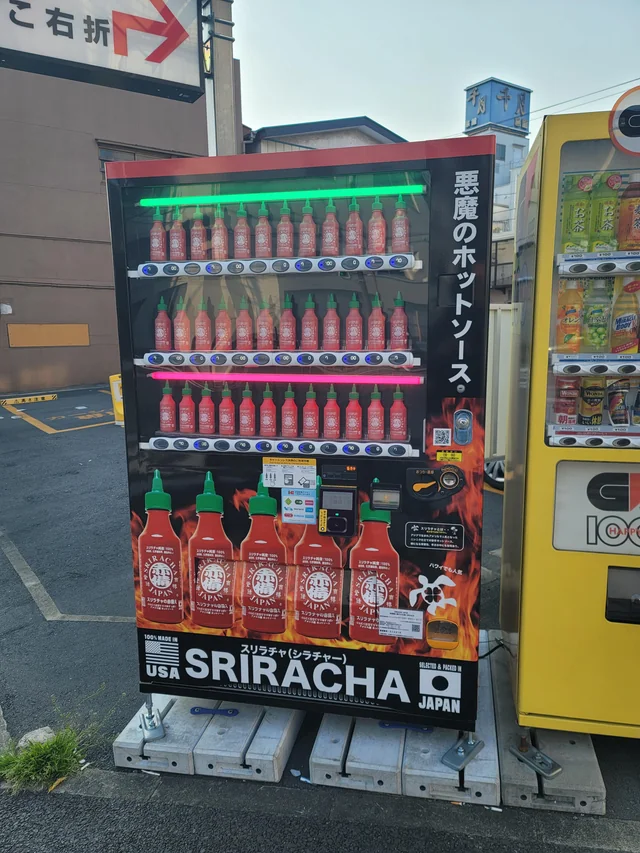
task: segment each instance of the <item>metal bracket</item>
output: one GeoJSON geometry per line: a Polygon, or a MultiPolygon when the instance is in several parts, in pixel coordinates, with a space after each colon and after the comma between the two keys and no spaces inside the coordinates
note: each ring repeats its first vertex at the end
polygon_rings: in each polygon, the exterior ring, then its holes
{"type": "Polygon", "coordinates": [[[236,717],[239,713],[239,709],[235,708],[210,708],[195,706],[190,709],[190,713],[193,715],[200,715],[205,714],[218,715],[228,717],[236,717]]]}
{"type": "Polygon", "coordinates": [[[530,743],[526,735],[522,735],[519,746],[511,745],[509,750],[516,758],[542,777],[549,779],[553,778],[562,772],[562,766],[549,756],[542,752],[530,743]]]}
{"type": "Polygon", "coordinates": [[[146,707],[140,714],[140,723],[143,733],[143,739],[145,743],[161,739],[165,736],[165,729],[161,718],[159,714],[153,707],[153,699],[151,694],[148,694],[145,701],[146,707]]]}
{"type": "Polygon", "coordinates": [[[462,771],[479,752],[481,752],[485,745],[483,741],[479,740],[475,741],[473,732],[469,732],[466,737],[462,737],[444,754],[441,760],[444,765],[456,771],[462,771]]]}

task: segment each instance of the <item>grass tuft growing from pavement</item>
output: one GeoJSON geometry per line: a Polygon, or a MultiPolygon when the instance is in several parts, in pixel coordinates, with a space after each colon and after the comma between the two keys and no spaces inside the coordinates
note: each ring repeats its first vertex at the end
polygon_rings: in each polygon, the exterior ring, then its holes
{"type": "Polygon", "coordinates": [[[56,733],[52,739],[44,743],[31,743],[19,750],[13,743],[4,752],[0,753],[0,778],[6,782],[13,793],[25,790],[39,790],[48,788],[59,779],[73,775],[80,770],[83,758],[82,753],[81,739],[77,732],[70,728],[64,728],[56,733]]]}

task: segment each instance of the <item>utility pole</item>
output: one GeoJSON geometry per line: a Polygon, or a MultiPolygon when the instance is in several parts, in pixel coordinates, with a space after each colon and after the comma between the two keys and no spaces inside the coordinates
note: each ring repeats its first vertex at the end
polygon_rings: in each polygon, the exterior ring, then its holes
{"type": "Polygon", "coordinates": [[[233,33],[232,6],[233,0],[202,0],[202,9],[205,79],[205,94],[207,125],[208,151],[209,156],[233,154],[242,153],[242,128],[240,103],[239,62],[233,58],[233,33]]]}

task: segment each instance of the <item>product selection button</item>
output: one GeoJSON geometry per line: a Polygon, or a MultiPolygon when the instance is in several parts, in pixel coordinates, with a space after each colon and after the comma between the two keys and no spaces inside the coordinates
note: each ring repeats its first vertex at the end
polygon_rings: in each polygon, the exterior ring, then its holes
{"type": "Polygon", "coordinates": [[[277,273],[283,273],[288,271],[290,267],[290,263],[285,260],[279,259],[272,262],[272,270],[277,273]]]}
{"type": "Polygon", "coordinates": [[[149,364],[154,365],[160,365],[164,363],[164,355],[157,353],[153,353],[148,355],[147,360],[149,364]]]}
{"type": "Polygon", "coordinates": [[[267,441],[259,441],[256,445],[256,449],[260,452],[269,452],[272,448],[272,444],[267,441]]]}
{"type": "Polygon", "coordinates": [[[169,443],[166,439],[160,438],[152,440],[152,444],[155,449],[163,450],[168,448],[169,443]]]}
{"type": "Polygon", "coordinates": [[[257,274],[262,273],[267,269],[267,264],[263,261],[254,261],[250,263],[249,267],[251,271],[257,274]]]}
{"type": "Polygon", "coordinates": [[[223,354],[219,353],[214,353],[210,359],[212,364],[218,365],[223,365],[227,363],[227,356],[223,354]]]}
{"type": "Polygon", "coordinates": [[[158,272],[158,267],[153,264],[145,264],[142,268],[143,275],[148,276],[155,276],[158,272]]]}
{"type": "Polygon", "coordinates": [[[227,267],[228,272],[235,274],[239,274],[243,272],[245,268],[244,264],[238,261],[234,261],[229,263],[227,267]]]}
{"type": "Polygon", "coordinates": [[[248,356],[243,353],[237,353],[232,356],[232,362],[237,365],[243,365],[247,364],[248,360],[248,356]]]}
{"type": "Polygon", "coordinates": [[[230,446],[229,442],[225,440],[218,440],[214,442],[214,449],[218,451],[225,451],[229,450],[230,446]]]}
{"type": "Polygon", "coordinates": [[[375,270],[381,268],[384,262],[382,258],[378,256],[374,256],[366,259],[365,264],[367,268],[375,270]]]}
{"type": "Polygon", "coordinates": [[[337,446],[332,443],[323,443],[320,448],[321,452],[327,454],[333,454],[337,452],[337,446]]]}
{"type": "Polygon", "coordinates": [[[336,261],[331,258],[323,258],[318,261],[318,266],[320,270],[325,271],[331,271],[335,269],[336,265],[336,261]]]}
{"type": "Polygon", "coordinates": [[[395,255],[390,258],[389,263],[392,268],[399,269],[406,267],[408,264],[408,258],[403,255],[395,255]]]}
{"type": "Polygon", "coordinates": [[[193,262],[189,262],[184,267],[184,272],[189,275],[196,275],[201,273],[201,265],[193,262]]]}
{"type": "Polygon", "coordinates": [[[404,456],[406,453],[406,448],[401,445],[390,445],[388,451],[390,455],[396,457],[404,456]]]}
{"type": "Polygon", "coordinates": [[[208,450],[209,446],[209,442],[207,440],[199,439],[194,442],[194,449],[202,451],[208,450]]]}
{"type": "Polygon", "coordinates": [[[366,362],[371,365],[379,365],[383,360],[383,356],[378,353],[369,353],[365,358],[366,362]]]}
{"type": "Polygon", "coordinates": [[[342,449],[344,453],[350,455],[354,455],[359,453],[359,447],[357,444],[349,443],[344,445],[343,445],[342,449]]]}
{"type": "Polygon", "coordinates": [[[251,445],[249,441],[241,440],[234,443],[234,448],[239,451],[245,452],[251,449],[251,445]]]}
{"type": "Polygon", "coordinates": [[[402,353],[392,353],[389,357],[389,363],[396,366],[405,364],[407,361],[407,356],[402,353]]]}
{"type": "Polygon", "coordinates": [[[268,355],[264,353],[259,353],[254,356],[253,360],[255,364],[261,365],[265,365],[269,363],[270,359],[268,355]]]}
{"type": "Polygon", "coordinates": [[[184,439],[176,439],[173,443],[173,447],[178,450],[185,450],[189,449],[189,442],[184,439]]]}
{"type": "Polygon", "coordinates": [[[323,353],[319,358],[320,363],[324,365],[332,365],[336,363],[337,357],[332,353],[323,353]]]}
{"type": "Polygon", "coordinates": [[[278,443],[277,448],[279,452],[285,453],[289,453],[293,451],[294,447],[291,442],[284,441],[278,443]]]}
{"type": "Polygon", "coordinates": [[[302,365],[310,365],[314,362],[314,357],[309,353],[300,353],[297,358],[298,363],[302,365]]]}
{"type": "Polygon", "coordinates": [[[205,364],[206,360],[205,356],[199,353],[196,353],[190,356],[190,362],[195,365],[201,365],[205,364]]]}
{"type": "Polygon", "coordinates": [[[300,272],[307,272],[312,269],[313,264],[311,260],[305,259],[299,259],[295,264],[295,268],[300,272]]]}
{"type": "Polygon", "coordinates": [[[180,353],[174,353],[167,358],[169,362],[174,365],[182,365],[185,360],[184,356],[180,353]]]}
{"type": "Polygon", "coordinates": [[[168,276],[174,276],[179,273],[179,269],[178,265],[173,263],[163,265],[163,273],[168,276]]]}
{"type": "Polygon", "coordinates": [[[366,453],[373,456],[378,456],[382,454],[382,447],[377,444],[366,445],[365,449],[366,453]]]}
{"type": "Polygon", "coordinates": [[[221,264],[217,262],[211,262],[206,265],[206,271],[210,274],[214,275],[218,275],[222,273],[223,268],[221,264]]]}
{"type": "Polygon", "coordinates": [[[292,357],[287,353],[280,353],[275,356],[275,360],[278,365],[288,365],[292,362],[292,357]]]}
{"type": "Polygon", "coordinates": [[[310,442],[303,442],[299,444],[299,452],[306,454],[311,454],[315,452],[315,445],[310,442]]]}
{"type": "Polygon", "coordinates": [[[360,361],[360,357],[355,353],[346,353],[342,358],[343,363],[350,366],[357,365],[360,361]]]}
{"type": "Polygon", "coordinates": [[[357,269],[360,265],[360,261],[355,257],[346,257],[341,261],[341,265],[344,270],[349,270],[349,271],[357,269]]]}

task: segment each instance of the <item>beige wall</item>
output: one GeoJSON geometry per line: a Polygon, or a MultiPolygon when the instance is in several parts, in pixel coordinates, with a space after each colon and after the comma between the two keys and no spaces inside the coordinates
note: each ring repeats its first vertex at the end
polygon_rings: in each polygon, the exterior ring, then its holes
{"type": "Polygon", "coordinates": [[[0,393],[37,390],[102,382],[119,370],[112,265],[105,185],[98,157],[98,143],[185,154],[207,153],[204,97],[192,105],[93,85],[2,69],[0,96],[0,302],[10,306],[12,314],[0,314],[0,393]],[[89,325],[90,347],[9,348],[7,323],[85,323],[89,325]]]}
{"type": "Polygon", "coordinates": [[[285,136],[279,136],[277,140],[265,139],[260,142],[260,153],[268,153],[280,151],[297,150],[301,147],[316,148],[320,149],[350,147],[378,144],[378,140],[357,128],[346,128],[344,129],[285,136]]]}

